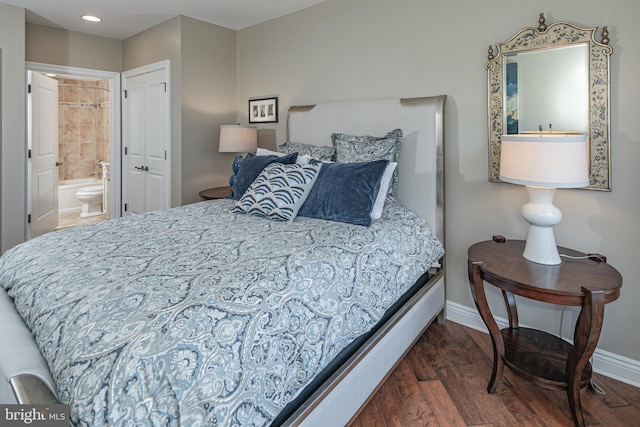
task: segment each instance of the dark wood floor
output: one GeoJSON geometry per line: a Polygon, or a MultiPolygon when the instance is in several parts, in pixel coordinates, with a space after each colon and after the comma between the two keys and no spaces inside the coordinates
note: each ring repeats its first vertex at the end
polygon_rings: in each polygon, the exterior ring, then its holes
{"type": "MultiPolygon", "coordinates": [[[[445,325],[433,324],[420,339],[353,422],[350,427],[436,426],[573,426],[565,391],[546,390],[516,376],[506,367],[503,380],[494,394],[488,394],[486,390],[492,367],[492,349],[489,335],[448,321],[445,325]]],[[[594,381],[605,391],[606,395],[598,394],[590,389],[583,389],[581,393],[585,421],[588,426],[640,426],[640,389],[600,375],[594,374],[594,381]]]]}

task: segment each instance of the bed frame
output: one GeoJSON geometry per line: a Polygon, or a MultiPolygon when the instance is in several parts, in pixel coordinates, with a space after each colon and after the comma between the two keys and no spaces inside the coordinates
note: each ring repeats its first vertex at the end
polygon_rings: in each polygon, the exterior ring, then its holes
{"type": "MultiPolygon", "coordinates": [[[[296,106],[289,109],[287,128],[289,140],[320,145],[331,145],[330,135],[335,132],[381,136],[396,128],[402,129],[404,136],[398,165],[399,177],[398,200],[427,219],[440,240],[444,245],[444,106],[446,95],[431,97],[372,100],[325,103],[309,106],[296,106]]],[[[379,329],[342,365],[285,421],[284,425],[346,425],[352,420],[414,343],[434,320],[444,322],[445,292],[444,276],[445,264],[444,258],[432,269],[433,277],[379,329]]],[[[25,326],[4,289],[0,288],[0,403],[45,404],[57,403],[54,382],[29,330],[25,326]]]]}
{"type": "MultiPolygon", "coordinates": [[[[294,106],[289,109],[287,126],[288,140],[319,145],[331,145],[331,133],[338,132],[359,135],[381,136],[398,127],[403,130],[403,139],[398,166],[399,178],[398,199],[404,205],[426,218],[441,242],[445,243],[444,212],[444,107],[446,95],[430,97],[372,100],[324,103],[308,106],[294,106]]],[[[444,257],[439,266],[434,266],[435,275],[361,347],[286,421],[285,425],[317,426],[322,425],[347,425],[367,402],[401,359],[434,320],[444,322],[445,293],[444,272],[444,257]]]]}

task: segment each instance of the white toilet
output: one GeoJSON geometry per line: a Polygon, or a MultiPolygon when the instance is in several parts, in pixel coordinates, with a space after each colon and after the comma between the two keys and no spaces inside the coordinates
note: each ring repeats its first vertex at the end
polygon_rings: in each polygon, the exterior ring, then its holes
{"type": "Polygon", "coordinates": [[[76,198],[82,202],[81,212],[79,216],[83,218],[99,215],[103,214],[103,185],[94,185],[96,186],[91,186],[79,188],[76,193],[76,198]]]}
{"type": "Polygon", "coordinates": [[[110,164],[100,160],[96,165],[102,167],[101,178],[101,184],[97,185],[91,185],[79,188],[76,192],[76,197],[82,204],[81,209],[80,218],[85,218],[105,214],[109,215],[109,202],[108,195],[110,176],[110,164]]]}

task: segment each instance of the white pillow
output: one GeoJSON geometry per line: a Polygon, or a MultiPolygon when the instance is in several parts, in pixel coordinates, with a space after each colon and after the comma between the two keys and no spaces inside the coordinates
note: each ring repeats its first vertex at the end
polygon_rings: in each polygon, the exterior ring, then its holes
{"type": "Polygon", "coordinates": [[[373,208],[370,215],[373,220],[380,219],[383,211],[385,201],[389,188],[390,183],[393,176],[393,172],[397,166],[397,162],[389,162],[381,179],[379,190],[375,200],[373,208]]]}
{"type": "Polygon", "coordinates": [[[259,156],[274,155],[281,156],[284,154],[276,151],[274,151],[258,147],[257,146],[256,155],[259,156]]]}
{"type": "MultiPolygon", "coordinates": [[[[284,156],[288,154],[289,153],[283,153],[262,148],[258,147],[256,151],[256,155],[258,156],[275,155],[280,156],[284,156]]],[[[311,157],[312,156],[306,155],[298,155],[297,159],[296,164],[305,165],[310,163],[311,157]]]]}

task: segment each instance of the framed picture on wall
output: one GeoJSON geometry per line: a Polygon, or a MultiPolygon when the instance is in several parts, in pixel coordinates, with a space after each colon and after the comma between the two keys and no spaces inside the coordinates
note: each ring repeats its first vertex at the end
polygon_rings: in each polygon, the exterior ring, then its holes
{"type": "Polygon", "coordinates": [[[249,123],[278,123],[278,97],[270,97],[272,98],[253,99],[249,100],[249,123]]]}

